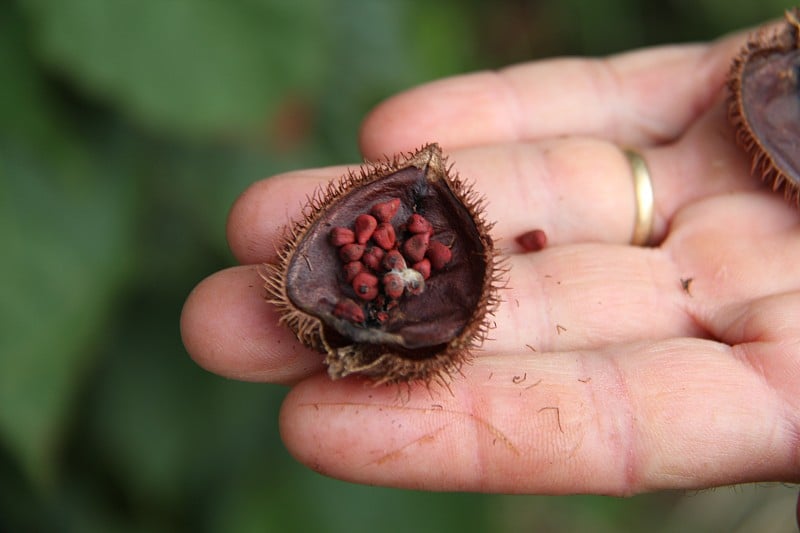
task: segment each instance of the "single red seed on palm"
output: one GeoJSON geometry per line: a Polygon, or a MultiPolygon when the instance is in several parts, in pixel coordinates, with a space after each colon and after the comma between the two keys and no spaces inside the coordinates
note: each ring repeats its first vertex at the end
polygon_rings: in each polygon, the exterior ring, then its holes
{"type": "Polygon", "coordinates": [[[348,283],[352,282],[356,275],[362,271],[363,271],[365,267],[363,263],[359,261],[351,261],[353,262],[346,263],[344,267],[345,278],[348,283]]]}
{"type": "Polygon", "coordinates": [[[430,261],[431,265],[435,270],[442,270],[448,262],[452,259],[452,251],[445,245],[437,241],[431,241],[428,248],[426,255],[430,261]]]}
{"type": "Polygon", "coordinates": [[[404,285],[402,277],[398,273],[390,272],[383,276],[383,285],[385,294],[392,299],[398,299],[402,296],[404,289],[404,285]]]}
{"type": "Polygon", "coordinates": [[[330,241],[333,245],[338,247],[355,242],[355,235],[353,231],[347,228],[341,227],[334,227],[330,233],[330,241]]]}
{"type": "Polygon", "coordinates": [[[365,250],[365,246],[360,244],[353,243],[347,244],[341,247],[339,251],[340,258],[346,263],[354,261],[358,261],[362,256],[365,250]]]}
{"type": "Polygon", "coordinates": [[[395,198],[388,201],[376,204],[372,207],[371,212],[379,222],[390,222],[397,212],[400,205],[400,198],[395,198]]]}
{"type": "Polygon", "coordinates": [[[334,308],[333,312],[334,316],[353,322],[364,322],[365,318],[364,312],[361,306],[351,299],[347,298],[340,299],[334,308]]]}
{"type": "Polygon", "coordinates": [[[429,245],[430,234],[426,233],[418,233],[404,242],[403,247],[404,256],[412,263],[420,262],[424,257],[429,245]]]}
{"type": "Polygon", "coordinates": [[[544,231],[540,229],[537,229],[523,233],[514,240],[526,251],[530,251],[532,252],[539,251],[545,248],[547,244],[547,237],[544,231]]]}
{"type": "Polygon", "coordinates": [[[377,277],[367,272],[361,272],[356,275],[352,282],[352,286],[357,296],[362,299],[367,301],[375,299],[378,294],[378,286],[377,288],[378,281],[377,277]]]}
{"type": "Polygon", "coordinates": [[[413,213],[407,221],[407,228],[410,232],[419,234],[420,233],[428,233],[432,231],[432,226],[430,222],[426,219],[417,213],[413,213]]]}
{"type": "Polygon", "coordinates": [[[375,246],[370,246],[364,253],[361,260],[365,265],[371,269],[376,271],[380,269],[382,260],[385,254],[384,250],[382,248],[375,246]]]}
{"type": "Polygon", "coordinates": [[[391,224],[387,222],[380,223],[372,235],[373,241],[379,246],[385,250],[389,250],[393,248],[396,240],[395,230],[391,224]]]}
{"type": "Polygon", "coordinates": [[[356,241],[360,244],[365,244],[371,237],[377,226],[377,222],[375,218],[368,214],[362,214],[357,217],[355,221],[354,230],[356,241]]]}
{"type": "Polygon", "coordinates": [[[420,272],[425,280],[429,279],[431,271],[431,263],[429,259],[425,258],[420,261],[412,265],[412,268],[417,271],[420,272]]]}
{"type": "Polygon", "coordinates": [[[406,267],[406,262],[404,258],[401,253],[397,250],[392,250],[387,252],[383,259],[382,264],[385,270],[404,270],[406,267]]]}

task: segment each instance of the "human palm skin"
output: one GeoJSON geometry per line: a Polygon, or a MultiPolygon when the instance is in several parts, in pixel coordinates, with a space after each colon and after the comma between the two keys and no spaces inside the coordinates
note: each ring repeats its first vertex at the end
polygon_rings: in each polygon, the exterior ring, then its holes
{"type": "Polygon", "coordinates": [[[279,320],[259,286],[259,265],[276,260],[276,244],[313,189],[346,172],[344,167],[302,170],[256,182],[241,195],[230,212],[227,231],[231,249],[242,265],[217,272],[200,283],[187,299],[180,325],[186,348],[198,364],[225,377],[290,385],[280,416],[280,433],[291,454],[317,472],[354,482],[420,489],[520,493],[592,493],[624,495],[656,490],[702,488],[749,481],[800,481],[800,213],[796,206],[749,175],[750,162],[738,147],[726,116],[724,84],[732,59],[746,39],[742,33],[707,44],[671,46],[636,51],[602,59],[556,59],[441,80],[395,96],[376,108],[365,120],[360,137],[361,150],[368,160],[416,148],[428,141],[439,142],[459,172],[487,196],[487,218],[497,222],[493,232],[508,254],[509,275],[490,338],[447,386],[372,387],[359,377],[332,381],[325,375],[321,355],[302,346],[279,320]],[[653,182],[656,212],[652,248],[629,245],[635,211],[631,170],[620,147],[635,147],[648,163],[653,182]],[[543,252],[526,253],[514,244],[514,237],[535,227],[545,230],[549,245],[543,252]]]}

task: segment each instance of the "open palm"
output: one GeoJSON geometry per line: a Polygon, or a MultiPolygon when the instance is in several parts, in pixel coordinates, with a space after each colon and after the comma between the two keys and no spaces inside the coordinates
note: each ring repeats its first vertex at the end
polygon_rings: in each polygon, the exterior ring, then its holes
{"type": "Polygon", "coordinates": [[[708,45],[661,47],[598,60],[576,59],[553,60],[443,80],[403,93],[381,105],[366,120],[361,137],[362,152],[369,160],[439,141],[457,170],[488,197],[487,219],[496,220],[495,235],[510,255],[509,279],[491,337],[447,389],[373,387],[358,377],[331,382],[323,371],[322,356],[301,346],[262,297],[257,266],[275,259],[276,242],[314,188],[344,173],[344,167],[300,171],[257,182],[240,197],[229,215],[228,236],[232,250],[242,265],[209,276],[189,296],[182,318],[182,335],[192,357],[207,369],[238,379],[292,384],[279,418],[286,447],[301,461],[324,474],[356,482],[422,489],[504,492],[629,494],[666,488],[697,488],[757,480],[800,481],[800,211],[754,179],[726,121],[723,85],[731,60],[745,39],[740,35],[708,45]],[[631,170],[619,146],[636,146],[649,165],[655,193],[656,215],[652,248],[629,244],[635,212],[631,170]],[[546,231],[550,245],[543,251],[529,254],[515,248],[514,237],[536,227],[546,231]]]}

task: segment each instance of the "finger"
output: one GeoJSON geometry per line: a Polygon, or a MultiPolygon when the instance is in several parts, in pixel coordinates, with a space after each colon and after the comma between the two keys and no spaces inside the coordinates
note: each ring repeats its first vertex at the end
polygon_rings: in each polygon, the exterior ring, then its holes
{"type": "MultiPolygon", "coordinates": [[[[543,229],[553,245],[581,242],[630,243],[635,217],[635,198],[630,164],[618,147],[606,141],[573,137],[547,141],[474,147],[453,152],[449,159],[461,176],[475,183],[475,189],[487,198],[487,218],[496,222],[495,235],[509,251],[519,251],[514,242],[515,237],[532,229],[543,229]]],[[[685,205],[707,196],[757,188],[761,182],[750,177],[744,157],[735,146],[721,105],[706,115],[684,139],[672,145],[641,151],[649,167],[655,195],[654,241],[658,242],[665,234],[672,216],[685,205]]],[[[345,166],[284,174],[253,184],[235,203],[228,220],[228,239],[234,254],[241,263],[254,263],[274,260],[277,243],[293,219],[297,221],[309,195],[329,181],[346,172],[345,166]]]]}
{"type": "Polygon", "coordinates": [[[731,308],[746,309],[750,303],[771,295],[800,291],[800,279],[794,273],[800,260],[800,214],[780,197],[763,191],[755,193],[739,193],[704,201],[682,213],[675,221],[673,232],[661,248],[648,248],[594,244],[579,244],[550,248],[536,254],[521,254],[510,257],[509,288],[500,293],[504,301],[495,315],[497,326],[490,334],[492,340],[484,345],[484,353],[594,349],[644,339],[656,340],[677,337],[710,337],[733,344],[741,341],[726,334],[726,321],[717,316],[729,316],[731,308]]]}
{"type": "Polygon", "coordinates": [[[304,208],[315,191],[328,182],[346,174],[347,166],[316,169],[310,169],[282,174],[256,182],[243,192],[234,203],[228,216],[226,229],[227,239],[231,250],[238,261],[243,264],[254,264],[274,261],[283,237],[289,234],[289,228],[297,221],[301,219],[304,208]]]}
{"type": "Polygon", "coordinates": [[[290,452],[299,460],[322,474],[354,482],[426,490],[449,490],[512,493],[591,493],[625,495],[652,490],[701,488],[757,480],[800,480],[795,419],[789,422],[779,400],[758,374],[731,355],[729,348],[708,341],[676,340],[654,343],[617,346],[601,352],[545,354],[522,357],[506,353],[479,359],[445,390],[414,387],[406,394],[391,387],[369,388],[356,379],[328,384],[323,377],[306,380],[288,394],[281,413],[281,434],[290,452]]]}
{"type": "MultiPolygon", "coordinates": [[[[796,290],[769,296],[750,302],[745,305],[728,306],[714,317],[715,326],[720,330],[719,337],[734,346],[734,355],[744,364],[748,365],[763,378],[782,399],[787,411],[796,413],[796,418],[800,419],[800,356],[800,323],[797,319],[797,311],[800,307],[800,290],[796,290]]],[[[800,428],[800,420],[795,420],[796,427],[800,428]]]]}
{"type": "MultiPolygon", "coordinates": [[[[800,289],[792,267],[800,261],[800,234],[797,229],[797,213],[780,198],[764,193],[731,195],[699,204],[676,220],[674,232],[661,249],[590,244],[555,247],[536,254],[522,254],[509,257],[509,287],[500,293],[503,302],[494,316],[496,324],[478,357],[506,352],[525,353],[594,349],[637,340],[682,337],[711,337],[730,342],[724,317],[747,303],[769,295],[800,289]]],[[[259,381],[292,381],[320,370],[321,355],[302,349],[288,329],[278,324],[278,315],[263,299],[264,292],[254,267],[226,270],[204,281],[191,296],[184,312],[183,329],[189,351],[201,365],[224,375],[259,381]]]]}
{"type": "Polygon", "coordinates": [[[391,98],[375,109],[365,120],[360,137],[362,151],[368,159],[413,149],[427,142],[437,141],[448,151],[459,147],[531,140],[567,135],[598,136],[619,144],[645,146],[677,138],[719,95],[732,58],[744,43],[745,34],[738,34],[710,44],[660,47],[622,54],[605,59],[558,59],[528,63],[494,72],[485,72],[454,77],[424,85],[391,98]]]}
{"type": "MultiPolygon", "coordinates": [[[[552,248],[539,254],[516,255],[509,259],[510,270],[509,287],[501,291],[503,302],[493,317],[496,325],[476,357],[502,353],[530,353],[595,348],[638,339],[660,339],[675,336],[697,336],[705,334],[687,311],[689,296],[681,287],[680,276],[666,254],[657,249],[594,245],[552,248]]],[[[200,365],[221,375],[249,381],[294,382],[321,370],[322,355],[303,348],[287,326],[279,323],[280,317],[273,306],[264,301],[264,291],[257,267],[248,266],[228,269],[207,278],[189,296],[182,315],[181,330],[187,350],[200,365]]]]}
{"type": "MultiPolygon", "coordinates": [[[[585,242],[629,243],[633,233],[636,206],[632,171],[629,162],[617,145],[602,140],[571,137],[539,142],[472,147],[455,151],[451,158],[460,174],[475,181],[477,189],[486,193],[488,218],[497,221],[496,230],[510,251],[519,251],[514,242],[514,237],[532,229],[543,229],[551,245],[585,242]]],[[[676,143],[640,151],[647,165],[654,192],[655,209],[652,242],[657,244],[664,238],[674,215],[687,205],[710,196],[753,190],[762,186],[761,182],[749,175],[747,159],[736,145],[721,102],[700,119],[690,131],[676,143]]]]}
{"type": "Polygon", "coordinates": [[[273,306],[264,301],[263,282],[256,267],[247,266],[228,269],[217,273],[203,280],[190,294],[182,311],[180,327],[184,344],[191,357],[201,366],[212,372],[228,377],[248,381],[262,381],[278,383],[290,383],[323,369],[321,355],[302,346],[288,328],[279,323],[279,316],[273,306]]]}

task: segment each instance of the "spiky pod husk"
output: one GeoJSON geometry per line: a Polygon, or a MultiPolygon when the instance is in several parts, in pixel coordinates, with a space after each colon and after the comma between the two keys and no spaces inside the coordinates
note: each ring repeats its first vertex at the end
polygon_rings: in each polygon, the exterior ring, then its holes
{"type": "Polygon", "coordinates": [[[795,8],[786,12],[784,23],[778,27],[770,26],[759,29],[751,35],[737,57],[733,60],[728,80],[729,97],[728,104],[728,117],[735,129],[737,143],[752,157],[751,173],[769,183],[775,191],[782,189],[786,197],[796,204],[800,203],[800,156],[796,147],[800,130],[797,125],[800,118],[795,107],[794,114],[778,113],[778,117],[791,126],[779,127],[772,123],[774,116],[768,116],[767,104],[759,99],[762,94],[745,94],[749,88],[751,93],[756,92],[756,88],[762,89],[764,94],[774,99],[775,86],[778,82],[789,84],[794,93],[794,100],[798,100],[798,71],[800,36],[800,9],[795,8]],[[757,87],[753,79],[745,79],[756,68],[760,68],[762,87],[757,87]]]}
{"type": "Polygon", "coordinates": [[[414,153],[396,156],[381,162],[370,162],[319,189],[308,199],[300,220],[292,223],[279,248],[278,259],[274,264],[266,265],[265,285],[268,301],[276,307],[281,317],[280,321],[290,328],[302,343],[323,353],[330,377],[335,380],[355,373],[366,376],[377,384],[416,381],[446,383],[484,342],[492,324],[492,316],[499,303],[498,293],[504,282],[506,268],[496,253],[490,231],[493,225],[485,219],[485,200],[448,165],[437,144],[429,144],[414,153]],[[341,202],[358,189],[369,186],[400,171],[412,167],[441,176],[452,194],[468,214],[480,239],[482,249],[481,256],[472,258],[483,262],[485,269],[480,285],[473,288],[481,293],[465,326],[452,339],[432,352],[410,357],[408,351],[384,343],[342,342],[342,335],[330,327],[330,318],[323,313],[315,314],[300,308],[291,296],[289,270],[297,258],[298,246],[315,229],[315,225],[339,207],[341,202]]]}

